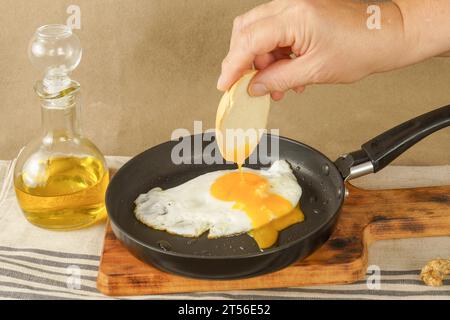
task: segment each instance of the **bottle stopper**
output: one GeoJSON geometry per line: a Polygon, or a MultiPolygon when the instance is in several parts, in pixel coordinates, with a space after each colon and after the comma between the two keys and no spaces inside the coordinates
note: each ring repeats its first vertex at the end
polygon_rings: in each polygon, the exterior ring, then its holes
{"type": "Polygon", "coordinates": [[[64,90],[70,87],[72,83],[70,76],[71,72],[79,65],[82,55],[82,51],[79,38],[73,33],[71,28],[65,25],[54,24],[42,26],[38,28],[30,42],[28,52],[30,61],[35,67],[43,72],[42,89],[46,94],[55,94],[64,90]]]}

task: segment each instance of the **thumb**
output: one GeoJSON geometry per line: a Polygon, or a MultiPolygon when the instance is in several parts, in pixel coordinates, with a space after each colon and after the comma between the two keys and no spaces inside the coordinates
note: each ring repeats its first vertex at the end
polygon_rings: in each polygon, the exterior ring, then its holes
{"type": "Polygon", "coordinates": [[[286,59],[280,60],[272,64],[268,67],[258,72],[253,79],[249,87],[249,93],[253,96],[261,96],[275,91],[284,92],[292,89],[310,84],[312,79],[309,64],[307,61],[307,55],[293,59],[286,59]]]}

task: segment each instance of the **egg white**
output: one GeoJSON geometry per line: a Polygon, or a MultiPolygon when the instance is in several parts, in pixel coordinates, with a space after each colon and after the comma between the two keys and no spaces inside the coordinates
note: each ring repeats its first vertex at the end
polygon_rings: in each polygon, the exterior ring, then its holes
{"type": "MultiPolygon", "coordinates": [[[[173,188],[163,190],[159,187],[151,189],[148,193],[140,195],[135,201],[135,215],[138,220],[152,228],[187,237],[197,237],[209,230],[208,237],[215,238],[235,235],[253,230],[251,221],[245,212],[232,208],[235,202],[219,200],[213,197],[210,192],[211,185],[221,176],[236,170],[222,170],[204,174],[173,188]]],[[[302,191],[288,163],[284,160],[279,160],[274,162],[269,169],[256,170],[243,168],[244,172],[252,172],[266,178],[270,184],[270,192],[277,194],[290,202],[294,208],[298,204],[302,191]]]]}

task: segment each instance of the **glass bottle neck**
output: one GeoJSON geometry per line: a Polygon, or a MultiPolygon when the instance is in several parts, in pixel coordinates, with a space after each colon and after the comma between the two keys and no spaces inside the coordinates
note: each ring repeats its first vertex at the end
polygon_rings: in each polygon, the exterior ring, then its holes
{"type": "Polygon", "coordinates": [[[65,89],[58,92],[49,92],[45,90],[44,82],[40,81],[36,82],[35,90],[41,101],[41,115],[42,127],[44,135],[52,138],[59,137],[64,139],[68,139],[80,135],[79,122],[78,118],[80,106],[79,100],[79,94],[80,86],[78,82],[72,80],[69,85],[65,89]]]}
{"type": "Polygon", "coordinates": [[[79,113],[79,106],[76,102],[76,95],[70,95],[57,99],[47,100],[43,99],[41,108],[42,126],[43,132],[45,136],[59,137],[62,138],[71,138],[80,135],[79,123],[78,119],[79,113]]]}

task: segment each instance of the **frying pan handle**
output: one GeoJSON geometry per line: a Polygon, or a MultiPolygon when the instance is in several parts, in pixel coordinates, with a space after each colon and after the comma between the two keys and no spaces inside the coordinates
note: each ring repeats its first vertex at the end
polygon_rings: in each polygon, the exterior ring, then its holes
{"type": "Polygon", "coordinates": [[[362,145],[360,150],[346,154],[338,158],[335,162],[344,179],[349,180],[367,174],[376,172],[382,169],[407,150],[422,139],[435,132],[450,125],[450,104],[412,119],[381,134],[362,145]]]}

